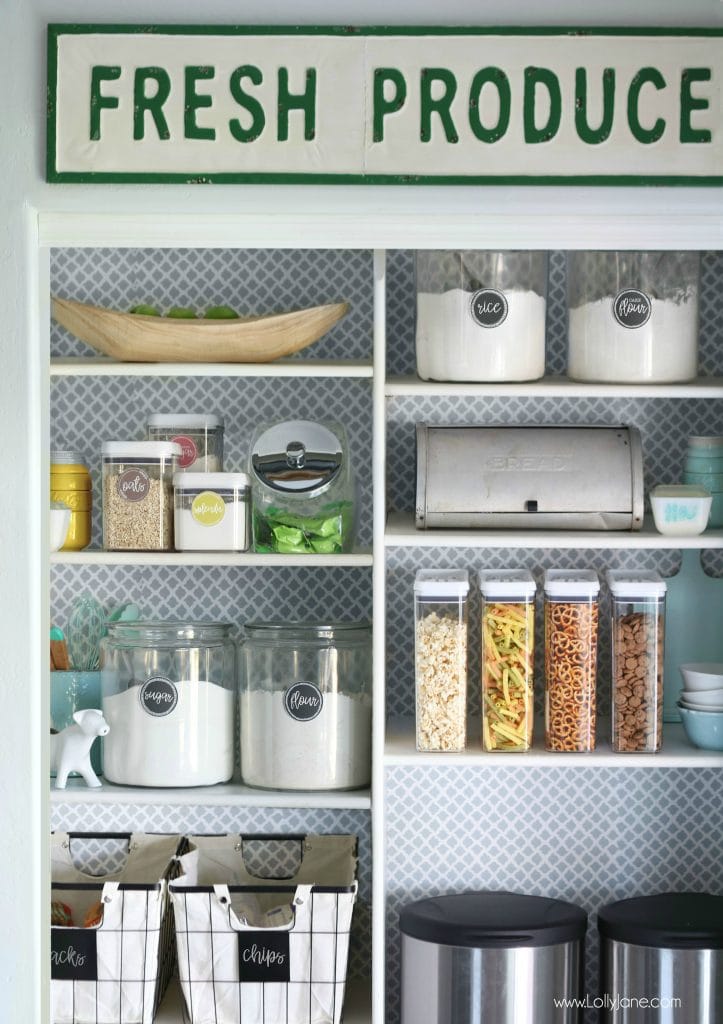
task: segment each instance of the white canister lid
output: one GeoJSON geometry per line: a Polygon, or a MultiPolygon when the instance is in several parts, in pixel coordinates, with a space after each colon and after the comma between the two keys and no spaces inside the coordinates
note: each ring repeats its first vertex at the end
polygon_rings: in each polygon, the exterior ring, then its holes
{"type": "Polygon", "coordinates": [[[150,414],[147,419],[147,426],[171,429],[179,428],[184,429],[212,429],[223,427],[224,423],[223,417],[213,414],[150,414]]]}
{"type": "Polygon", "coordinates": [[[197,473],[175,472],[173,478],[174,489],[185,492],[199,492],[210,489],[247,489],[250,485],[250,477],[244,472],[201,472],[197,473]]]}
{"type": "Polygon", "coordinates": [[[692,436],[688,438],[688,447],[698,449],[716,449],[723,448],[723,436],[692,436]]]}
{"type": "Polygon", "coordinates": [[[478,574],[480,593],[487,598],[494,596],[514,598],[530,598],[534,596],[536,591],[535,581],[531,573],[524,569],[481,570],[478,574]]]}
{"type": "Polygon", "coordinates": [[[546,595],[555,598],[584,598],[595,597],[599,593],[600,585],[598,574],[593,570],[559,570],[551,569],[544,572],[544,591],[546,595]]]}
{"type": "Polygon", "coordinates": [[[177,443],[168,441],[138,441],[134,442],[122,441],[109,441],[102,444],[102,454],[103,458],[121,459],[125,457],[129,459],[139,459],[146,458],[152,460],[174,457],[181,457],[183,448],[177,443]]]}
{"type": "Polygon", "coordinates": [[[414,586],[414,593],[421,596],[440,597],[459,597],[466,596],[469,591],[469,573],[465,570],[418,570],[415,577],[414,586]]]}
{"type": "Polygon", "coordinates": [[[665,595],[667,589],[667,585],[660,575],[654,571],[639,571],[607,570],[605,575],[608,586],[613,596],[627,598],[661,597],[665,595]]]}

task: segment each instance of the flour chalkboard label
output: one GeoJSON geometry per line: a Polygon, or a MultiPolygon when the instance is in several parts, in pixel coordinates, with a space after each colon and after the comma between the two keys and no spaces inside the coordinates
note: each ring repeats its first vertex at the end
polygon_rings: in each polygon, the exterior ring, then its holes
{"type": "Polygon", "coordinates": [[[623,290],[616,296],[613,302],[613,314],[616,320],[621,326],[631,329],[639,328],[647,323],[650,318],[652,306],[651,299],[642,291],[633,288],[623,290]]]}
{"type": "Polygon", "coordinates": [[[178,694],[175,684],[164,676],[155,676],[145,680],[140,689],[140,702],[144,711],[154,717],[162,717],[172,713],[178,702],[178,694]]]}
{"type": "Polygon", "coordinates": [[[470,307],[472,317],[479,326],[486,328],[493,328],[502,324],[508,315],[508,304],[504,295],[495,289],[483,288],[475,292],[472,297],[470,307]]]}
{"type": "Polygon", "coordinates": [[[323,695],[317,686],[310,682],[300,681],[291,685],[286,691],[284,697],[284,705],[287,712],[292,718],[299,722],[307,722],[316,718],[321,712],[323,705],[323,695]]]}
{"type": "Polygon", "coordinates": [[[261,931],[238,933],[239,982],[290,982],[289,932],[261,931]]]}
{"type": "Polygon", "coordinates": [[[93,929],[75,929],[53,928],[51,940],[51,979],[56,980],[70,980],[89,981],[97,980],[97,931],[93,929]]]}

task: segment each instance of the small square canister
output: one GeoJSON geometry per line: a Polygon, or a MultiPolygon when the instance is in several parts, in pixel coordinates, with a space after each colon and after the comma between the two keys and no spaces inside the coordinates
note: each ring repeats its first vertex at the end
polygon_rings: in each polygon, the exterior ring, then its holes
{"type": "Polygon", "coordinates": [[[176,551],[247,551],[250,545],[250,480],[246,473],[193,473],[175,472],[174,477],[174,534],[176,551]]]}

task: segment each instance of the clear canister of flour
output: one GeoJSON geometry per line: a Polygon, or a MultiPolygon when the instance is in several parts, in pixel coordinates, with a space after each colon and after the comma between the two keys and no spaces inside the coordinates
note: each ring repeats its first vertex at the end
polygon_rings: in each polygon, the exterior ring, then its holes
{"type": "Polygon", "coordinates": [[[371,625],[365,622],[253,622],[246,624],[240,688],[241,774],[246,785],[283,790],[318,790],[355,789],[369,784],[371,775],[371,625]]]}

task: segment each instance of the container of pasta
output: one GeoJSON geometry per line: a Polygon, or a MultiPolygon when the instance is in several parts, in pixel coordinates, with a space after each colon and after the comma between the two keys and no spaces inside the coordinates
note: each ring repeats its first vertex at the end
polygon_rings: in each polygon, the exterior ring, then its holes
{"type": "Polygon", "coordinates": [[[414,583],[415,613],[416,748],[420,751],[463,751],[466,743],[467,677],[467,638],[469,577],[466,570],[418,570],[414,583]]]}
{"type": "Polygon", "coordinates": [[[664,627],[666,584],[657,572],[639,572],[607,571],[606,578],[612,600],[612,749],[616,752],[656,753],[662,742],[663,702],[664,627]]]}
{"type": "Polygon", "coordinates": [[[545,746],[549,751],[587,752],[595,749],[596,703],[596,669],[598,638],[598,611],[599,579],[596,572],[583,570],[553,570],[545,571],[544,582],[545,609],[545,746]]]}
{"type": "Polygon", "coordinates": [[[534,698],[533,686],[534,664],[534,619],[536,584],[528,570],[485,570],[478,573],[481,598],[481,673],[482,743],[486,751],[524,751],[530,749],[533,736],[534,698]]]}

